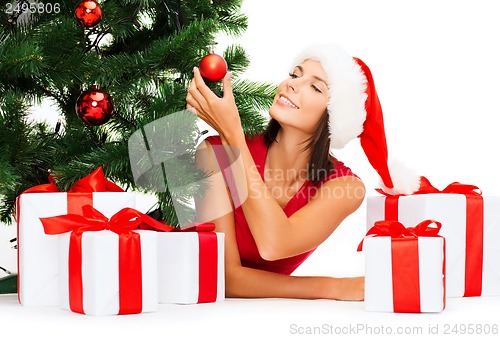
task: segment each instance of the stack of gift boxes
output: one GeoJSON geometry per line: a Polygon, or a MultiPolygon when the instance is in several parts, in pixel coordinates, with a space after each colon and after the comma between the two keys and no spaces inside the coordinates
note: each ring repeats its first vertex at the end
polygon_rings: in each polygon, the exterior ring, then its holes
{"type": "MultiPolygon", "coordinates": [[[[21,194],[17,200],[18,246],[18,301],[25,306],[56,306],[79,313],[93,315],[129,314],[155,311],[161,303],[182,304],[211,303],[224,300],[224,233],[215,233],[213,224],[196,224],[181,230],[169,226],[135,210],[135,194],[126,192],[105,178],[102,169],[99,168],[90,175],[79,181],[67,192],[62,192],[52,183],[35,187],[21,194]]],[[[477,187],[454,182],[441,191],[434,187],[422,176],[420,189],[412,195],[389,195],[371,196],[367,198],[367,233],[357,249],[365,255],[365,310],[370,311],[395,312],[439,312],[445,309],[447,297],[460,297],[500,295],[500,197],[483,196],[477,187]]]]}
{"type": "Polygon", "coordinates": [[[412,195],[393,196],[389,195],[371,196],[367,198],[367,224],[368,232],[357,250],[363,250],[365,255],[365,310],[370,311],[399,312],[439,312],[445,309],[447,297],[470,297],[500,295],[500,252],[498,244],[500,240],[500,197],[492,196],[483,196],[478,187],[454,182],[441,191],[430,184],[428,178],[422,177],[420,189],[412,195]]]}
{"type": "Polygon", "coordinates": [[[79,181],[68,192],[61,192],[54,183],[34,187],[26,191],[18,197],[16,211],[18,227],[18,299],[23,306],[56,306],[79,313],[91,315],[106,315],[139,313],[156,311],[160,303],[182,304],[209,303],[224,300],[224,234],[214,232],[214,225],[194,223],[182,230],[168,226],[134,209],[135,205],[135,194],[124,191],[105,178],[102,169],[98,168],[93,173],[79,181]]]}

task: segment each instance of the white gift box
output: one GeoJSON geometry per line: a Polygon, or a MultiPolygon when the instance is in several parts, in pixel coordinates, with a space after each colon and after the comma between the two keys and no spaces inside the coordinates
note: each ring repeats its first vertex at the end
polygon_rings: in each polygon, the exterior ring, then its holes
{"type": "MultiPolygon", "coordinates": [[[[120,309],[119,266],[119,235],[106,229],[101,231],[90,231],[82,233],[82,264],[81,268],[82,272],[83,308],[85,314],[97,316],[104,315],[117,315],[120,309]]],[[[138,269],[134,272],[141,273],[142,279],[142,312],[152,312],[157,310],[158,306],[157,244],[157,232],[148,230],[133,230],[140,235],[141,249],[141,270],[138,269]]],[[[63,309],[70,310],[69,274],[68,265],[70,233],[53,236],[59,238],[59,304],[63,309]]]]}
{"type": "MultiPolygon", "coordinates": [[[[446,291],[447,297],[463,297],[465,292],[466,230],[466,196],[461,194],[432,193],[399,197],[398,210],[398,220],[404,224],[415,224],[424,219],[432,219],[443,223],[439,234],[446,239],[446,291]]],[[[482,296],[495,295],[500,295],[500,242],[500,196],[483,196],[484,204],[483,245],[482,276],[482,296]]],[[[369,196],[367,200],[367,228],[373,227],[374,222],[385,219],[385,196],[369,196]]]]}
{"type": "MultiPolygon", "coordinates": [[[[204,277],[200,275],[200,255],[199,234],[196,232],[168,232],[164,233],[158,233],[158,245],[159,283],[158,287],[159,303],[188,304],[194,304],[199,303],[200,289],[200,280],[204,277]]],[[[216,261],[217,267],[217,275],[216,290],[210,290],[214,295],[216,291],[216,298],[212,301],[217,302],[225,300],[224,259],[224,233],[215,233],[217,241],[216,257],[211,257],[216,261]]],[[[207,252],[201,252],[201,256],[211,254],[207,252]]]]}
{"type": "MultiPolygon", "coordinates": [[[[387,236],[378,236],[376,237],[366,237],[364,240],[363,249],[365,253],[365,288],[364,305],[366,311],[395,312],[394,295],[393,283],[394,273],[392,262],[393,261],[391,245],[391,237],[387,236]]],[[[445,286],[444,269],[445,265],[444,239],[441,237],[418,237],[418,268],[419,279],[418,282],[419,288],[420,312],[441,312],[445,307],[445,286]]]]}
{"type": "MultiPolygon", "coordinates": [[[[18,202],[19,213],[18,218],[18,235],[17,239],[18,249],[18,298],[20,303],[25,306],[58,306],[58,279],[58,241],[57,236],[45,234],[40,218],[63,215],[68,213],[68,194],[76,195],[80,193],[52,192],[50,193],[25,193],[20,195],[18,202]]],[[[107,217],[110,217],[125,207],[135,207],[135,194],[124,192],[93,192],[92,197],[92,205],[107,217]]]]}

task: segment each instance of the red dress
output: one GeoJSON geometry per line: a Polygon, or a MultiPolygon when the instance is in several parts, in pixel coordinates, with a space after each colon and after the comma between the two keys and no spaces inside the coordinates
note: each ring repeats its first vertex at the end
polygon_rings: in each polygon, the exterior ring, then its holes
{"type": "MultiPolygon", "coordinates": [[[[295,256],[273,261],[264,260],[259,253],[254,239],[252,235],[241,206],[234,209],[235,227],[235,233],[242,266],[284,274],[289,275],[313,253],[314,249],[295,256]]],[[[305,182],[283,208],[283,210],[288,217],[308,203],[319,186],[323,183],[333,178],[345,176],[356,176],[352,171],[341,162],[332,157],[335,169],[328,174],[322,181],[316,184],[309,180],[305,182]]],[[[262,135],[258,135],[253,139],[247,138],[247,144],[253,159],[260,173],[264,181],[264,169],[267,152],[267,148],[262,135]]],[[[219,164],[223,168],[228,167],[221,162],[227,161],[227,156],[216,150],[221,147],[214,147],[219,164]]],[[[220,137],[216,136],[211,136],[206,139],[213,145],[222,145],[220,137]]],[[[223,170],[223,174],[227,182],[227,178],[223,170]]]]}

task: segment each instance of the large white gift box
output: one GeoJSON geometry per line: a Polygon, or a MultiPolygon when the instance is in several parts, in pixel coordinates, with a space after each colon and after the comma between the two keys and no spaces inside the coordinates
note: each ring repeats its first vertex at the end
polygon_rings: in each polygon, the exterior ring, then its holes
{"type": "Polygon", "coordinates": [[[224,233],[216,232],[182,232],[174,232],[158,233],[159,295],[159,303],[184,304],[209,303],[223,301],[225,297],[224,262],[224,233]]]}
{"type": "Polygon", "coordinates": [[[121,192],[103,192],[83,193],[53,192],[49,193],[24,193],[19,196],[17,205],[18,257],[18,298],[20,303],[25,306],[58,306],[59,288],[58,241],[57,236],[45,234],[40,218],[62,215],[68,213],[68,201],[78,200],[79,196],[84,200],[80,203],[90,203],[105,216],[110,217],[124,207],[135,207],[135,193],[121,192]]]}

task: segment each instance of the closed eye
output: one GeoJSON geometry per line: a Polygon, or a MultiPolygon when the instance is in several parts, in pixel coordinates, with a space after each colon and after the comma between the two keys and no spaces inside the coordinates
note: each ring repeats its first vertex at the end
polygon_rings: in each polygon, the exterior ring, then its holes
{"type": "MultiPolygon", "coordinates": [[[[323,92],[316,86],[317,85],[311,84],[311,85],[311,86],[316,92],[321,93],[323,92]]],[[[289,77],[293,79],[298,78],[299,76],[298,74],[294,73],[289,73],[289,77]]]]}
{"type": "Polygon", "coordinates": [[[319,93],[323,93],[322,92],[317,86],[313,85],[310,86],[313,87],[314,90],[319,93]]]}

